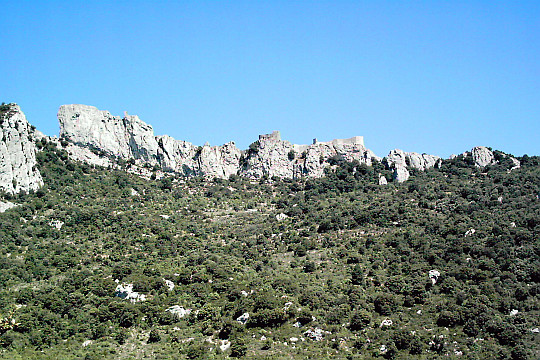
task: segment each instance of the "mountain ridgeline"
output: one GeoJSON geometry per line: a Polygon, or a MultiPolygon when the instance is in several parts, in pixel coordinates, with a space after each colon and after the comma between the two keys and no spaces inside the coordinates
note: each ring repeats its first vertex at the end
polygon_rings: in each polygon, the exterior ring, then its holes
{"type": "MultiPolygon", "coordinates": [[[[376,161],[392,172],[392,176],[388,178],[380,177],[378,182],[383,185],[389,181],[403,182],[409,179],[411,169],[423,171],[441,166],[441,157],[393,149],[383,160],[364,146],[363,137],[357,136],[347,139],[337,139],[327,142],[320,142],[315,139],[311,145],[297,145],[281,139],[279,131],[260,136],[247,150],[239,150],[233,141],[220,146],[200,146],[165,135],[161,136],[154,135],[153,128],[135,116],[125,113],[124,117],[114,116],[107,111],[101,111],[90,105],[62,105],[58,112],[61,142],[72,159],[100,166],[114,166],[120,161],[127,161],[143,175],[148,169],[188,176],[198,176],[228,179],[232,174],[252,179],[270,178],[274,177],[295,179],[324,176],[326,168],[335,166],[338,161],[351,161],[370,166],[376,161]]],[[[39,172],[35,168],[35,154],[37,149],[33,143],[45,136],[29,125],[20,108],[14,104],[4,105],[0,115],[3,137],[0,143],[2,150],[0,161],[0,188],[9,193],[38,189],[42,182],[39,172]]],[[[475,147],[470,153],[475,164],[481,167],[496,163],[493,152],[485,147],[475,147]]],[[[517,159],[509,157],[516,168],[520,165],[517,159]]],[[[56,138],[47,139],[58,142],[56,138]]]]}

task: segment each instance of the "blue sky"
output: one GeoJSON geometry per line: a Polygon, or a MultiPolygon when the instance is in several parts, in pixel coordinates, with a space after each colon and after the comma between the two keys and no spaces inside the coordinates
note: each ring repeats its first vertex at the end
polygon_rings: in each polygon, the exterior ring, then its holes
{"type": "Polygon", "coordinates": [[[280,130],[283,138],[294,143],[310,143],[315,137],[322,141],[364,135],[366,146],[382,157],[394,148],[444,156],[465,151],[476,145],[485,145],[517,155],[540,155],[540,1],[534,1],[189,1],[0,1],[3,15],[0,20],[1,61],[0,101],[20,103],[29,121],[49,136],[58,134],[57,110],[60,105],[75,103],[92,105],[120,116],[126,110],[153,125],[156,134],[166,134],[201,145],[208,141],[214,146],[233,140],[244,149],[262,133],[280,130]]]}

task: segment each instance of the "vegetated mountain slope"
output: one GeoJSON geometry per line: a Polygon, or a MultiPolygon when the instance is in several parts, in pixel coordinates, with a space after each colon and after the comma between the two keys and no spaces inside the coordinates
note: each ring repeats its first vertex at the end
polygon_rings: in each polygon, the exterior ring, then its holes
{"type": "Polygon", "coordinates": [[[405,184],[378,186],[379,173],[389,177],[391,173],[376,162],[373,167],[336,160],[338,167],[322,178],[298,181],[282,180],[253,182],[234,176],[227,180],[166,178],[150,182],[121,171],[104,169],[70,161],[65,151],[42,139],[37,157],[45,187],[31,194],[3,197],[20,205],[0,215],[0,341],[2,358],[69,359],[179,359],[243,357],[253,359],[297,359],[446,358],[477,359],[492,357],[514,359],[539,358],[538,337],[539,302],[540,158],[521,157],[521,168],[508,171],[514,165],[496,151],[499,163],[479,170],[470,156],[443,161],[440,169],[413,173],[405,184]],[[182,318],[165,310],[175,306],[192,312],[182,318]],[[133,285],[132,301],[126,299],[128,283],[133,285]]]}

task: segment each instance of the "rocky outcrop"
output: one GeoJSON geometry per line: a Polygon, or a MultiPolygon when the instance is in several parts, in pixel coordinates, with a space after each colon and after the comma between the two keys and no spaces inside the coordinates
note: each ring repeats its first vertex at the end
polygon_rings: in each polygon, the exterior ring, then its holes
{"type": "Polygon", "coordinates": [[[101,111],[92,106],[74,104],[70,105],[62,105],[58,112],[58,119],[60,123],[60,137],[81,146],[98,150],[121,159],[132,159],[139,160],[156,165],[158,145],[151,126],[143,122],[136,116],[132,116],[125,113],[123,118],[111,115],[108,111],[101,111]]]}
{"type": "MultiPolygon", "coordinates": [[[[64,105],[59,108],[58,117],[61,129],[60,137],[71,142],[67,149],[73,158],[98,165],[110,165],[105,155],[127,160],[133,159],[139,165],[148,164],[157,167],[166,172],[173,172],[188,176],[199,176],[227,178],[234,174],[256,179],[267,177],[294,178],[324,176],[325,169],[343,161],[357,161],[361,164],[371,166],[373,161],[381,161],[376,155],[364,146],[363,137],[358,136],[347,139],[338,139],[327,142],[319,142],[316,138],[311,145],[297,145],[281,139],[279,131],[259,136],[259,140],[250,145],[249,149],[242,151],[232,142],[219,146],[199,146],[167,136],[155,136],[152,127],[135,116],[124,114],[124,117],[113,116],[107,111],[101,111],[94,107],[83,105],[64,105]]],[[[398,182],[406,181],[410,175],[409,169],[425,170],[440,166],[441,159],[436,156],[398,150],[392,150],[386,159],[386,165],[393,170],[394,180],[398,182]]],[[[474,155],[483,158],[478,151],[473,149],[474,155]]]]}
{"type": "Polygon", "coordinates": [[[441,163],[441,158],[433,155],[414,153],[416,152],[405,152],[398,149],[390,151],[389,155],[386,158],[386,165],[393,170],[393,177],[398,182],[403,182],[408,180],[410,176],[410,173],[407,168],[417,169],[423,171],[433,167],[439,167],[441,163]]]}
{"type": "Polygon", "coordinates": [[[474,164],[478,167],[484,167],[495,163],[493,152],[486,147],[482,146],[479,146],[475,147],[471,150],[471,154],[473,158],[474,164]]]}
{"type": "Polygon", "coordinates": [[[36,166],[36,147],[34,139],[34,133],[35,129],[28,123],[25,116],[18,105],[14,104],[3,105],[0,111],[0,188],[8,193],[16,193],[23,191],[35,190],[43,185],[43,180],[36,166]]]}
{"type": "Polygon", "coordinates": [[[364,146],[363,138],[359,136],[348,139],[337,139],[327,142],[319,142],[315,138],[312,145],[296,145],[281,139],[279,131],[275,131],[271,134],[260,135],[259,140],[251,145],[248,151],[244,169],[241,170],[241,174],[253,178],[260,178],[264,176],[277,176],[282,178],[319,177],[323,176],[325,168],[331,165],[331,159],[335,160],[358,161],[363,164],[370,166],[373,160],[381,160],[375,154],[364,146]]]}
{"type": "Polygon", "coordinates": [[[295,145],[296,151],[305,155],[300,158],[304,160],[299,169],[302,174],[314,177],[320,177],[324,175],[324,170],[329,164],[327,160],[335,158],[351,161],[355,160],[370,167],[373,161],[378,161],[382,160],[371,151],[364,146],[363,136],[356,136],[348,139],[337,139],[327,142],[320,142],[315,138],[312,145],[295,145]]]}
{"type": "MultiPolygon", "coordinates": [[[[476,167],[483,168],[489,165],[493,165],[499,163],[496,159],[495,155],[489,148],[482,146],[478,146],[473,148],[470,152],[465,152],[463,155],[464,157],[471,156],[476,167]]],[[[511,163],[510,171],[516,169],[520,167],[520,161],[514,157],[506,154],[499,153],[499,159],[504,158],[508,158],[511,163]]]]}
{"type": "Polygon", "coordinates": [[[220,146],[199,146],[167,136],[155,136],[152,127],[135,116],[125,114],[123,118],[111,115],[108,111],[101,111],[92,106],[80,105],[62,105],[57,113],[60,124],[60,138],[70,141],[70,145],[66,149],[73,158],[97,165],[111,165],[106,159],[98,153],[126,160],[133,159],[139,164],[158,165],[163,171],[179,173],[186,176],[201,176],[227,178],[232,175],[240,175],[256,179],[275,176],[282,178],[319,177],[324,174],[324,169],[331,165],[328,159],[337,158],[349,161],[356,160],[364,164],[371,165],[373,159],[380,160],[374,153],[364,147],[362,136],[348,139],[339,139],[328,142],[319,142],[315,139],[312,145],[295,145],[281,139],[279,132],[260,136],[258,141],[252,144],[248,150],[240,151],[233,141],[220,146]]]}
{"type": "Polygon", "coordinates": [[[13,203],[8,201],[4,202],[0,201],[0,213],[2,213],[12,208],[17,206],[17,205],[13,203]]]}

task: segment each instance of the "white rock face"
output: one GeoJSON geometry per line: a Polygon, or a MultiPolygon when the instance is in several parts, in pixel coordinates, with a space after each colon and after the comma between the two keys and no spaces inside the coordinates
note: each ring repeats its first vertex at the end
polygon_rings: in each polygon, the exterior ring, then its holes
{"type": "Polygon", "coordinates": [[[254,150],[248,150],[245,154],[246,161],[239,174],[253,178],[260,178],[264,176],[276,176],[282,178],[319,177],[324,176],[324,169],[331,165],[327,160],[334,157],[349,161],[357,160],[362,164],[371,165],[373,159],[380,160],[375,154],[364,146],[363,137],[358,136],[348,139],[337,139],[327,142],[320,142],[315,139],[312,145],[294,145],[287,141],[282,140],[279,131],[275,131],[271,134],[260,135],[254,150]]]}
{"type": "Polygon", "coordinates": [[[437,282],[440,276],[440,272],[437,270],[430,270],[428,275],[429,275],[430,280],[431,280],[433,285],[435,285],[437,282]]]}
{"type": "Polygon", "coordinates": [[[481,146],[477,146],[472,149],[471,152],[475,165],[479,167],[484,167],[491,164],[494,164],[495,162],[494,156],[492,151],[490,151],[487,147],[481,146]]]}
{"type": "Polygon", "coordinates": [[[408,180],[410,178],[410,174],[406,167],[400,165],[396,165],[394,168],[393,177],[398,183],[404,182],[408,180]]]}
{"type": "Polygon", "coordinates": [[[303,333],[303,335],[315,341],[322,341],[325,334],[331,334],[331,332],[322,330],[322,329],[317,327],[308,330],[303,333]]]}
{"type": "Polygon", "coordinates": [[[231,344],[232,343],[228,340],[220,340],[220,344],[219,347],[222,352],[224,352],[230,348],[231,344]]]}
{"type": "Polygon", "coordinates": [[[128,284],[122,283],[124,284],[120,284],[116,287],[114,295],[123,299],[128,300],[133,303],[138,302],[145,301],[146,299],[146,295],[133,291],[133,284],[128,284]]]}
{"type": "Polygon", "coordinates": [[[18,205],[8,201],[6,202],[1,202],[0,200],[0,213],[2,213],[9,209],[14,207],[18,205]]]}
{"type": "Polygon", "coordinates": [[[282,221],[288,218],[289,216],[283,213],[281,213],[276,215],[276,220],[278,221],[282,221]]]}
{"type": "Polygon", "coordinates": [[[467,237],[474,235],[476,231],[476,230],[472,228],[468,230],[467,230],[464,236],[467,237]]]}
{"type": "Polygon", "coordinates": [[[165,279],[164,280],[165,284],[167,287],[169,291],[170,291],[174,290],[175,286],[175,285],[172,281],[165,279]]]}
{"type": "Polygon", "coordinates": [[[236,321],[244,325],[246,324],[250,316],[249,313],[246,312],[237,318],[236,321]]]}
{"type": "Polygon", "coordinates": [[[386,177],[382,176],[380,176],[379,179],[379,185],[387,185],[388,183],[386,177]]]}
{"type": "Polygon", "coordinates": [[[16,193],[23,191],[35,190],[43,185],[43,180],[36,166],[36,148],[34,140],[34,130],[27,121],[25,116],[18,105],[10,104],[9,110],[0,112],[0,188],[8,193],[16,193]]]}
{"type": "MultiPolygon", "coordinates": [[[[173,172],[188,176],[203,176],[211,178],[227,178],[234,174],[256,179],[267,177],[294,178],[323,176],[326,168],[330,167],[339,160],[354,161],[370,166],[374,160],[379,161],[381,159],[364,146],[363,137],[358,136],[347,139],[337,139],[326,142],[319,142],[316,138],[311,145],[297,145],[281,139],[279,131],[275,131],[271,134],[263,135],[245,151],[239,150],[233,142],[218,146],[197,146],[186,141],[176,140],[169,136],[155,136],[152,127],[135,116],[125,114],[124,117],[113,116],[107,111],[101,111],[94,107],[83,105],[64,105],[59,108],[58,117],[61,129],[60,136],[72,142],[67,149],[72,158],[100,166],[108,166],[112,163],[88,149],[126,160],[134,159],[137,165],[147,164],[156,165],[165,172],[173,172]]],[[[394,179],[399,182],[406,181],[410,175],[407,167],[423,170],[439,166],[442,160],[437,156],[392,150],[387,158],[387,165],[394,170],[394,179]]],[[[384,185],[384,178],[379,181],[384,185]]]]}
{"type": "Polygon", "coordinates": [[[403,182],[408,180],[410,176],[410,172],[406,169],[408,167],[424,171],[433,167],[439,167],[441,163],[441,158],[433,155],[414,153],[416,152],[405,152],[396,148],[395,150],[391,150],[386,159],[386,163],[389,168],[394,170],[393,174],[394,178],[397,182],[403,182]]]}
{"type": "Polygon", "coordinates": [[[184,309],[182,306],[176,305],[170,307],[165,310],[167,312],[169,312],[178,318],[182,318],[190,314],[191,313],[191,309],[184,309]]]}
{"type": "Polygon", "coordinates": [[[64,224],[64,222],[59,220],[53,220],[49,222],[49,226],[50,226],[57,229],[57,230],[61,230],[61,229],[64,224]]]}
{"type": "Polygon", "coordinates": [[[151,126],[141,121],[138,117],[125,114],[123,118],[111,115],[108,111],[100,111],[96,107],[76,104],[61,106],[58,112],[58,119],[60,123],[60,137],[70,141],[78,145],[99,150],[122,159],[140,159],[153,164],[157,163],[157,150],[158,146],[151,126]]]}

